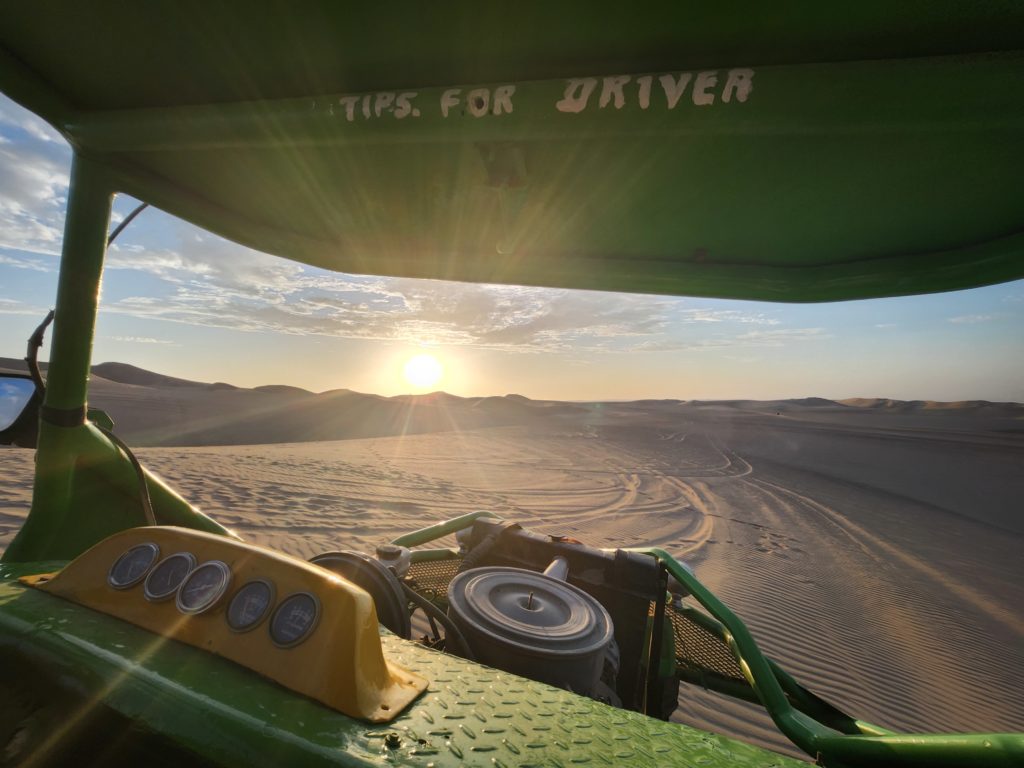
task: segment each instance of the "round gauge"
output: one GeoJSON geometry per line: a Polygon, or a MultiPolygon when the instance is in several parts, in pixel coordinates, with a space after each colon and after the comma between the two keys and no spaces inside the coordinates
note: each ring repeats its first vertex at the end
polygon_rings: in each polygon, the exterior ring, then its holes
{"type": "Polygon", "coordinates": [[[270,636],[275,645],[285,648],[297,645],[306,639],[315,627],[319,619],[320,605],[316,597],[308,593],[295,593],[283,600],[274,613],[270,623],[270,636]]]}
{"type": "Polygon", "coordinates": [[[144,586],[144,593],[146,598],[151,601],[162,601],[172,596],[194,567],[197,559],[189,552],[180,552],[168,556],[155,566],[146,579],[144,586]]]}
{"type": "Polygon", "coordinates": [[[231,570],[223,561],[211,560],[203,563],[193,570],[181,586],[176,599],[176,605],[181,612],[188,614],[197,614],[207,610],[216,604],[228,589],[231,579],[231,570]]]}
{"type": "Polygon", "coordinates": [[[159,547],[153,543],[143,543],[129,549],[118,558],[111,567],[108,573],[108,584],[115,589],[128,589],[141,581],[159,557],[159,547]]]}
{"type": "Polygon", "coordinates": [[[246,632],[260,624],[269,612],[274,600],[275,592],[273,585],[269,582],[264,580],[255,580],[247,583],[236,592],[228,605],[226,617],[229,627],[236,632],[246,632]]]}

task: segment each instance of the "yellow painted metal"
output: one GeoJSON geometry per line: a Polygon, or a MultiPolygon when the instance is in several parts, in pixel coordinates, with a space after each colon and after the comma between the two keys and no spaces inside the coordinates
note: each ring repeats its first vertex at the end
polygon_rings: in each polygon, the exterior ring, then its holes
{"type": "Polygon", "coordinates": [[[244,666],[347,715],[376,723],[392,720],[427,687],[427,680],[388,661],[383,654],[373,599],[364,590],[323,568],[270,550],[217,535],[177,527],[145,527],[119,532],[92,547],[57,573],[23,577],[24,583],[144,628],[158,636],[157,643],[173,639],[216,654],[244,666]],[[149,542],[158,545],[161,558],[179,552],[191,552],[199,563],[219,559],[231,568],[232,582],[224,597],[212,609],[197,615],[183,615],[172,600],[152,603],[144,597],[142,582],[126,590],[109,587],[107,577],[112,564],[130,547],[149,542]],[[229,628],[224,611],[236,589],[253,579],[265,579],[275,583],[277,603],[293,593],[306,592],[317,596],[321,607],[318,625],[301,644],[287,649],[274,646],[268,631],[269,619],[250,631],[239,633],[229,628]]]}

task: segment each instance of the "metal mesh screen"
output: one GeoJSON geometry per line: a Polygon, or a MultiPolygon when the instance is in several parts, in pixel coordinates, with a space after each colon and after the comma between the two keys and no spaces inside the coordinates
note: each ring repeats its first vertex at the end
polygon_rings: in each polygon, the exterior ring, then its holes
{"type": "Polygon", "coordinates": [[[726,643],[713,632],[671,606],[666,606],[666,612],[672,623],[674,634],[675,653],[678,670],[682,677],[692,682],[697,682],[709,673],[728,678],[744,685],[748,684],[735,657],[726,643]]]}
{"type": "Polygon", "coordinates": [[[410,566],[406,579],[410,587],[432,602],[440,606],[445,606],[447,602],[447,589],[450,582],[456,575],[462,562],[461,558],[414,563],[410,566]]]}

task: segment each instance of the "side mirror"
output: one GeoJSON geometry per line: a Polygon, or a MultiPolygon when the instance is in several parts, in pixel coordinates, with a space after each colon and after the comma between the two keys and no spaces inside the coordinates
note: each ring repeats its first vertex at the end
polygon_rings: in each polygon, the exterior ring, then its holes
{"type": "Polygon", "coordinates": [[[25,374],[3,373],[0,377],[0,444],[15,445],[22,447],[35,447],[38,428],[39,407],[41,399],[30,376],[25,374]]]}

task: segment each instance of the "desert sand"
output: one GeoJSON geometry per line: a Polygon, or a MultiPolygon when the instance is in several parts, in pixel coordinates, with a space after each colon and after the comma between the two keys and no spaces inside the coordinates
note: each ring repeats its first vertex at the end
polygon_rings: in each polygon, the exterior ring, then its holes
{"type": "MultiPolygon", "coordinates": [[[[489,510],[543,532],[568,534],[597,546],[659,545],[681,558],[748,624],[761,647],[806,686],[851,714],[895,730],[1023,731],[1024,718],[1024,407],[1016,404],[855,401],[552,403],[513,397],[463,399],[441,394],[417,398],[383,398],[344,391],[319,395],[281,386],[256,390],[141,378],[136,369],[107,369],[93,379],[91,404],[110,410],[124,439],[139,446],[138,457],[193,503],[249,540],[306,558],[331,549],[373,550],[374,545],[411,529],[473,510],[489,510]]],[[[757,708],[683,685],[676,719],[797,755],[757,708]]],[[[30,450],[0,448],[0,548],[7,544],[30,505],[33,459],[30,450]]]]}

